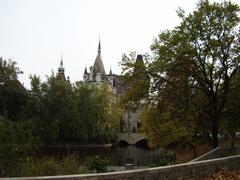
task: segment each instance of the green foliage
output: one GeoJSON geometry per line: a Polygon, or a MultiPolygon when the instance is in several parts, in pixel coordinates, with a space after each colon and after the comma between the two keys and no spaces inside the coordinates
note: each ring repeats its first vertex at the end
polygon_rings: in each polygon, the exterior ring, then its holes
{"type": "Polygon", "coordinates": [[[118,112],[119,108],[115,102],[115,97],[112,97],[112,93],[107,86],[89,87],[81,83],[72,84],[61,76],[52,74],[46,82],[42,82],[38,76],[34,75],[30,77],[31,81],[31,90],[26,90],[17,79],[18,74],[21,73],[17,67],[15,62],[0,60],[0,140],[1,144],[0,149],[0,176],[18,176],[20,172],[19,169],[23,166],[22,174],[25,176],[34,175],[51,175],[73,173],[79,173],[79,165],[74,157],[68,157],[61,162],[53,159],[34,160],[31,158],[40,143],[44,144],[61,143],[96,143],[110,143],[115,137],[115,133],[121,113],[118,112]]]}
{"type": "Polygon", "coordinates": [[[12,176],[17,175],[18,171],[18,169],[25,160],[30,156],[31,156],[35,149],[37,148],[38,144],[38,139],[32,136],[32,133],[30,128],[30,122],[13,122],[9,120],[1,118],[0,119],[0,140],[1,144],[0,149],[0,176],[12,176]]]}
{"type": "Polygon", "coordinates": [[[150,60],[150,58],[148,54],[143,55],[143,57],[139,55],[137,56],[136,57],[136,52],[131,52],[129,55],[123,54],[121,63],[120,64],[122,67],[123,81],[125,88],[125,92],[122,98],[122,103],[126,108],[131,109],[136,109],[139,105],[142,100],[146,100],[147,99],[149,94],[148,93],[150,85],[150,80],[149,73],[147,70],[147,66],[145,66],[146,62],[150,60]]]}
{"type": "Polygon", "coordinates": [[[187,141],[192,141],[192,137],[194,137],[198,134],[203,135],[209,131],[212,135],[212,141],[213,147],[218,146],[218,140],[217,136],[220,124],[222,120],[228,98],[231,81],[239,70],[239,60],[240,56],[239,47],[240,40],[239,27],[240,19],[238,15],[240,10],[238,6],[230,2],[214,3],[205,0],[199,2],[195,11],[189,14],[185,15],[183,10],[179,10],[178,14],[182,21],[179,26],[172,30],[162,31],[154,41],[151,47],[153,54],[153,59],[147,67],[152,79],[151,88],[151,103],[149,106],[154,109],[155,116],[148,113],[146,117],[152,117],[152,119],[146,118],[145,126],[144,130],[153,140],[158,141],[159,134],[164,135],[168,141],[173,141],[188,137],[187,141]]]}
{"type": "Polygon", "coordinates": [[[22,172],[22,175],[31,176],[45,176],[58,175],[60,172],[60,166],[58,162],[57,162],[53,159],[50,158],[48,159],[41,160],[35,163],[31,162],[28,163],[23,165],[23,171],[28,171],[26,172],[22,172]]]}
{"type": "Polygon", "coordinates": [[[79,113],[79,118],[81,121],[80,131],[81,133],[80,137],[82,142],[88,142],[109,143],[114,136],[114,131],[113,127],[115,126],[114,123],[113,112],[111,95],[108,91],[107,87],[98,87],[100,88],[89,87],[85,85],[80,84],[76,84],[74,88],[74,92],[76,96],[77,110],[79,113]]]}
{"type": "Polygon", "coordinates": [[[112,102],[111,95],[107,88],[108,87],[90,87],[78,82],[73,85],[71,84],[63,78],[53,75],[49,77],[47,82],[43,83],[40,80],[38,76],[31,76],[31,82],[32,88],[30,92],[31,93],[31,97],[25,110],[25,114],[28,114],[35,123],[33,128],[36,135],[40,137],[43,143],[67,142],[94,143],[108,143],[115,137],[114,130],[116,126],[115,110],[114,105],[112,102]]]}
{"type": "Polygon", "coordinates": [[[35,159],[37,160],[30,159],[27,161],[22,163],[21,169],[19,172],[18,176],[24,176],[22,177],[33,176],[44,176],[59,175],[63,175],[76,174],[81,173],[79,167],[80,165],[78,159],[75,155],[70,155],[65,158],[61,160],[59,160],[55,158],[49,157],[51,158],[35,159]]]}
{"type": "Polygon", "coordinates": [[[22,73],[16,65],[16,62],[14,62],[10,60],[4,60],[0,57],[0,115],[4,116],[6,118],[16,121],[16,120],[20,120],[21,114],[21,110],[26,103],[27,99],[27,93],[23,86],[21,84],[17,79],[18,75],[22,73]]]}
{"type": "Polygon", "coordinates": [[[240,93],[239,95],[240,87],[240,71],[238,71],[238,72],[231,83],[230,86],[231,87],[229,92],[228,99],[224,113],[223,119],[220,125],[220,130],[226,133],[230,134],[234,134],[234,132],[238,132],[240,129],[240,110],[239,112],[240,106],[240,93]]]}
{"type": "Polygon", "coordinates": [[[80,167],[79,161],[79,157],[78,159],[77,155],[71,154],[73,155],[68,155],[67,157],[63,159],[61,164],[62,168],[62,174],[75,174],[80,173],[79,165],[80,167]]]}
{"type": "Polygon", "coordinates": [[[169,151],[164,153],[158,158],[160,159],[154,160],[154,161],[152,165],[153,167],[164,166],[174,164],[176,160],[176,156],[175,152],[171,151],[169,151]]]}
{"type": "Polygon", "coordinates": [[[22,73],[22,71],[20,71],[20,69],[16,66],[16,62],[15,62],[11,60],[3,60],[1,56],[0,58],[0,82],[1,84],[10,80],[17,80],[18,75],[22,73]]]}
{"type": "Polygon", "coordinates": [[[195,123],[194,122],[194,117],[191,116],[190,112],[182,111],[180,112],[172,106],[167,106],[167,108],[164,112],[160,112],[156,108],[152,107],[148,108],[150,109],[145,109],[142,116],[142,130],[145,134],[147,137],[148,141],[148,145],[152,148],[160,147],[165,147],[173,143],[184,143],[192,141],[194,134],[195,129],[197,128],[195,123]],[[177,116],[177,113],[179,113],[186,117],[177,116]]]}
{"type": "Polygon", "coordinates": [[[87,168],[91,171],[98,172],[96,173],[107,172],[108,170],[108,164],[109,164],[108,160],[104,158],[97,155],[94,155],[90,157],[86,160],[85,164],[87,168]]]}

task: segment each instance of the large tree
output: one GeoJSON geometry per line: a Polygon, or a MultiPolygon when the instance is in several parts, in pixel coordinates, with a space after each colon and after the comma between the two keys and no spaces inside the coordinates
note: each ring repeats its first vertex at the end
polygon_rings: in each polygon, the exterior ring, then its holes
{"type": "Polygon", "coordinates": [[[79,125],[78,129],[79,133],[79,139],[84,143],[108,143],[114,138],[116,127],[115,121],[117,121],[116,117],[114,117],[117,113],[115,108],[112,103],[112,95],[107,87],[108,86],[90,87],[79,82],[77,82],[74,87],[74,91],[77,111],[79,112],[78,117],[79,125]]]}
{"type": "Polygon", "coordinates": [[[236,131],[237,133],[240,129],[240,93],[239,95],[240,89],[240,71],[238,71],[238,72],[235,76],[231,82],[230,87],[228,98],[228,100],[226,104],[226,108],[224,112],[223,120],[220,125],[220,128],[226,133],[234,136],[236,131]]]}
{"type": "Polygon", "coordinates": [[[140,104],[143,105],[143,102],[147,102],[150,84],[150,78],[147,69],[148,68],[146,64],[150,59],[150,56],[147,54],[141,55],[137,55],[136,52],[130,52],[129,55],[123,54],[122,56],[122,60],[120,63],[122,70],[123,78],[124,94],[122,97],[122,103],[126,109],[134,109],[139,108],[140,104]]]}
{"type": "Polygon", "coordinates": [[[21,110],[26,103],[28,97],[27,92],[26,90],[18,80],[18,75],[22,73],[18,67],[17,68],[16,62],[9,60],[3,60],[0,56],[0,115],[3,116],[12,120],[19,120],[21,116],[21,110]]]}
{"type": "Polygon", "coordinates": [[[218,147],[218,134],[219,124],[222,118],[222,115],[225,109],[230,82],[239,69],[240,47],[239,10],[239,6],[230,2],[216,3],[211,3],[207,0],[198,2],[195,12],[185,15],[184,10],[179,10],[178,14],[182,21],[180,25],[172,30],[160,33],[152,45],[152,49],[155,61],[152,64],[153,89],[157,92],[163,89],[166,84],[172,84],[174,87],[174,82],[171,82],[171,74],[178,74],[180,77],[185,75],[192,92],[203,94],[207,100],[207,107],[205,110],[211,123],[211,130],[213,147],[218,147]]]}

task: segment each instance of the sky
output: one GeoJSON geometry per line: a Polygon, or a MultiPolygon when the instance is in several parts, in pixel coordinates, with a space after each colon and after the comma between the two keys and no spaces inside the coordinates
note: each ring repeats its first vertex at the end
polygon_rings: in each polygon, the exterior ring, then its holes
{"type": "MultiPolygon", "coordinates": [[[[30,83],[29,76],[35,74],[41,77],[42,81],[46,81],[46,75],[50,76],[54,72],[56,73],[59,66],[62,54],[65,71],[65,75],[70,77],[71,82],[82,80],[84,69],[85,67],[89,68],[94,63],[97,53],[98,43],[100,37],[102,52],[102,58],[107,74],[111,68],[114,74],[121,74],[121,68],[119,65],[123,53],[128,53],[131,51],[135,51],[140,54],[150,51],[150,47],[154,39],[161,31],[173,28],[179,24],[180,20],[175,11],[180,7],[188,13],[193,11],[196,6],[197,0],[169,0],[165,1],[157,0],[0,0],[0,56],[4,59],[11,59],[17,62],[18,66],[24,73],[19,76],[20,81],[28,88],[30,88],[30,83]]],[[[240,0],[231,0],[234,2],[240,4],[240,0]]]]}

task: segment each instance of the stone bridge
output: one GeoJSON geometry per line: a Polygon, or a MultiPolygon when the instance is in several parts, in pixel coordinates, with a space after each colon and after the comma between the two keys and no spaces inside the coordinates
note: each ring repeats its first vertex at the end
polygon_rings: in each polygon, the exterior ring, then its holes
{"type": "Polygon", "coordinates": [[[135,144],[140,141],[142,140],[146,140],[146,139],[143,134],[139,133],[118,133],[118,141],[116,142],[124,141],[128,143],[129,144],[135,144]]]}

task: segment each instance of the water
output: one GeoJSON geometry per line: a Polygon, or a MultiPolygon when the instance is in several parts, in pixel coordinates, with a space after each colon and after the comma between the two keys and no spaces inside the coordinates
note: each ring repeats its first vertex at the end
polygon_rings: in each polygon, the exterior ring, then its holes
{"type": "Polygon", "coordinates": [[[51,146],[45,147],[44,146],[43,151],[49,153],[47,154],[59,155],[63,155],[69,153],[75,153],[79,156],[81,160],[83,160],[90,156],[95,155],[99,155],[100,157],[104,157],[108,159],[110,163],[111,166],[122,166],[127,163],[133,163],[135,167],[136,166],[151,166],[153,163],[153,161],[159,159],[163,151],[162,149],[151,150],[146,148],[140,148],[133,145],[130,145],[122,147],[118,145],[116,146],[109,147],[105,146],[96,146],[98,147],[90,146],[51,146]]]}

